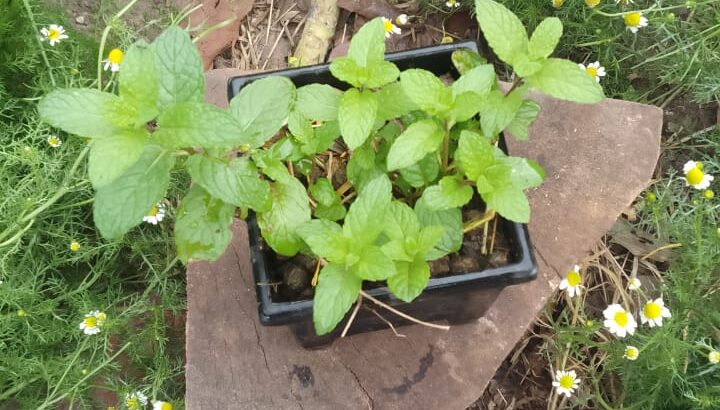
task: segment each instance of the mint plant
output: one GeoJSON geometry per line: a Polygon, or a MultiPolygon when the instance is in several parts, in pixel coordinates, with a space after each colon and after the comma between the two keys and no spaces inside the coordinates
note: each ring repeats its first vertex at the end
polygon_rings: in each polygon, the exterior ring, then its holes
{"type": "Polygon", "coordinates": [[[401,71],[392,63],[384,60],[385,42],[382,20],[370,21],[354,35],[347,56],[332,61],[330,72],[349,87],[342,91],[321,83],[297,87],[285,77],[271,75],[245,86],[225,110],[204,103],[202,64],[188,35],[178,27],[170,27],[151,44],[138,42],[128,50],[120,71],[118,95],[87,89],[59,89],[46,96],[39,104],[40,114],[50,125],[90,139],[89,176],[96,191],[93,217],[100,233],[107,238],[119,237],[141,222],[146,212],[164,196],[174,172],[186,171],[193,184],[178,206],[174,233],[179,259],[217,259],[231,240],[230,224],[238,209],[255,213],[263,238],[276,253],[289,257],[302,253],[317,258],[322,267],[314,295],[314,321],[317,334],[332,332],[361,293],[363,281],[384,281],[396,297],[409,303],[423,291],[430,277],[428,262],[460,250],[465,229],[486,220],[495,213],[511,221],[528,222],[531,213],[524,190],[541,185],[545,173],[535,161],[508,155],[498,147],[499,134],[506,130],[516,138],[527,139],[529,127],[539,112],[538,104],[523,97],[532,89],[566,100],[590,104],[604,99],[598,83],[570,61],[550,57],[562,34],[562,23],[556,18],[547,18],[529,38],[518,18],[493,0],[477,0],[478,21],[496,56],[513,67],[517,78],[509,92],[501,91],[492,65],[470,50],[459,50],[452,58],[461,75],[450,85],[423,68],[401,71]],[[477,194],[486,205],[484,219],[463,223],[461,210],[477,194]],[[328,158],[340,148],[346,180],[334,183],[328,158]],[[328,170],[323,176],[316,166],[319,162],[328,170]]]}

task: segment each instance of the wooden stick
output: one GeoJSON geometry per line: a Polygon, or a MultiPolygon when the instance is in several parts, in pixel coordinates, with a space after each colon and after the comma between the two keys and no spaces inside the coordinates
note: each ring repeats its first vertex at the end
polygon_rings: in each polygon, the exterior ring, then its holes
{"type": "Polygon", "coordinates": [[[463,233],[467,233],[481,226],[491,220],[495,215],[495,210],[490,210],[485,212],[482,216],[476,219],[470,221],[464,224],[463,229],[463,233]]]}
{"type": "Polygon", "coordinates": [[[419,320],[413,317],[403,313],[386,304],[370,295],[362,289],[359,294],[370,300],[376,304],[405,319],[418,324],[425,326],[442,330],[449,330],[451,326],[443,325],[439,325],[419,320]]]}
{"type": "Polygon", "coordinates": [[[366,307],[369,310],[374,314],[380,319],[388,325],[395,335],[396,337],[400,337],[404,338],[408,336],[398,333],[397,331],[391,322],[385,318],[378,312],[374,309],[366,307]]]}
{"type": "Polygon", "coordinates": [[[358,297],[355,307],[340,337],[343,338],[345,337],[358,312],[362,302],[362,298],[363,298],[362,294],[359,294],[358,297]]]}

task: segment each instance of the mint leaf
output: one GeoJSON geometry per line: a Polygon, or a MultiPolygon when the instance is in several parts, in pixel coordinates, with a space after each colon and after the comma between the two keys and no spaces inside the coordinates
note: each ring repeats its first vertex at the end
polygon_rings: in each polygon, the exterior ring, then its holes
{"type": "Polygon", "coordinates": [[[369,67],[379,62],[384,60],[385,46],[385,37],[384,26],[381,18],[375,18],[362,26],[354,35],[351,40],[347,56],[356,62],[359,67],[369,67]]]}
{"type": "Polygon", "coordinates": [[[126,52],[122,62],[122,69],[119,73],[119,91],[121,96],[138,110],[138,115],[136,126],[140,126],[153,119],[158,115],[159,83],[154,51],[148,44],[141,40],[131,46],[126,52]]]}
{"type": "Polygon", "coordinates": [[[328,121],[337,120],[338,114],[338,108],[342,92],[328,85],[322,84],[310,84],[297,89],[297,94],[296,109],[306,117],[315,120],[328,121]]]}
{"type": "Polygon", "coordinates": [[[521,190],[538,186],[542,184],[545,174],[543,169],[534,161],[519,157],[506,157],[498,159],[498,162],[507,166],[511,169],[509,177],[511,184],[516,188],[521,190]]]}
{"type": "Polygon", "coordinates": [[[383,223],[384,227],[384,231],[388,238],[404,242],[406,238],[416,237],[420,229],[420,223],[416,214],[408,205],[398,201],[392,201],[387,210],[383,223]]]}
{"type": "Polygon", "coordinates": [[[401,300],[409,303],[422,293],[428,283],[430,276],[430,270],[428,264],[421,258],[417,258],[411,262],[396,262],[396,267],[397,273],[389,278],[387,281],[388,286],[392,293],[401,300]]]}
{"type": "Polygon", "coordinates": [[[549,57],[555,49],[563,33],[563,26],[561,20],[555,17],[550,17],[545,19],[537,26],[530,39],[528,48],[529,50],[529,55],[531,59],[540,59],[549,57]]]}
{"type": "Polygon", "coordinates": [[[522,23],[517,16],[504,6],[492,0],[476,0],[476,16],[483,34],[488,43],[498,57],[504,62],[513,65],[518,56],[527,54],[528,50],[528,40],[527,33],[522,23]]]}
{"type": "Polygon", "coordinates": [[[346,215],[346,211],[345,207],[338,202],[334,204],[328,206],[324,205],[319,205],[314,209],[314,214],[317,218],[326,219],[332,221],[337,221],[344,218],[346,215]]]}
{"type": "Polygon", "coordinates": [[[568,60],[551,58],[544,62],[541,70],[535,74],[526,78],[527,83],[544,93],[560,99],[582,103],[596,103],[605,99],[602,88],[593,77],[588,75],[585,71],[580,69],[577,64],[568,60]]]}
{"type": "Polygon", "coordinates": [[[355,149],[362,145],[369,136],[375,121],[376,115],[378,108],[378,102],[376,96],[370,91],[362,91],[352,88],[345,92],[340,101],[338,116],[341,133],[345,142],[350,149],[355,149]]]}
{"type": "Polygon", "coordinates": [[[309,143],[314,137],[314,131],[312,127],[311,121],[298,111],[291,111],[287,119],[288,121],[288,129],[295,138],[302,143],[305,144],[309,143]]]}
{"type": "Polygon", "coordinates": [[[420,160],[430,153],[437,150],[443,139],[444,135],[444,131],[435,120],[429,119],[425,120],[421,120],[411,124],[394,142],[391,147],[387,157],[387,169],[390,171],[408,167],[420,160]]]}
{"type": "Polygon", "coordinates": [[[115,120],[115,112],[118,108],[119,98],[115,95],[92,89],[82,89],[66,88],[53,91],[41,99],[38,105],[39,114],[44,121],[54,127],[59,128],[69,133],[91,138],[110,137],[115,136],[120,128],[115,120]]]}
{"type": "Polygon", "coordinates": [[[119,238],[133,227],[138,225],[156,203],[161,200],[169,184],[170,178],[170,173],[175,161],[174,157],[157,146],[151,145],[146,147],[141,157],[121,176],[109,184],[102,187],[97,190],[93,206],[94,220],[97,227],[103,237],[109,239],[119,238]]]}
{"type": "Polygon", "coordinates": [[[396,274],[394,262],[382,251],[380,247],[373,245],[365,244],[360,250],[358,255],[359,259],[357,263],[352,265],[352,269],[355,274],[362,279],[366,280],[377,281],[384,280],[396,274]]]}
{"type": "Polygon", "coordinates": [[[429,185],[436,180],[439,173],[440,166],[436,155],[431,154],[427,155],[418,162],[408,167],[400,169],[399,171],[403,179],[413,187],[418,188],[429,185]]]}
{"type": "Polygon", "coordinates": [[[454,96],[457,96],[465,92],[472,92],[482,96],[483,95],[487,94],[496,83],[496,77],[493,65],[487,64],[478,66],[464,73],[458,80],[453,83],[451,87],[454,96]]]}
{"type": "Polygon", "coordinates": [[[229,162],[199,154],[194,154],[188,159],[186,165],[189,173],[195,182],[201,186],[212,195],[227,203],[243,208],[249,208],[258,212],[263,212],[270,209],[270,186],[268,182],[261,179],[257,169],[251,160],[247,158],[236,158],[229,162]]]}
{"type": "Polygon", "coordinates": [[[468,179],[477,180],[487,167],[491,166],[495,162],[492,147],[488,140],[476,133],[471,131],[463,130],[461,133],[457,149],[455,153],[455,157],[468,179]]]}
{"type": "Polygon", "coordinates": [[[352,238],[355,244],[368,244],[374,242],[377,237],[383,229],[382,224],[377,222],[384,219],[385,212],[390,203],[392,197],[391,188],[391,184],[387,176],[383,174],[368,182],[359,193],[358,197],[352,204],[346,216],[343,231],[346,237],[352,238]]]}
{"type": "Polygon", "coordinates": [[[446,176],[441,179],[438,185],[434,185],[427,188],[423,193],[424,202],[429,209],[437,211],[442,210],[462,207],[472,199],[473,191],[472,187],[468,185],[463,185],[457,177],[453,176],[446,176]]]}
{"type": "Polygon", "coordinates": [[[433,211],[425,204],[422,198],[415,204],[415,211],[421,224],[423,227],[436,226],[441,226],[445,228],[442,237],[438,243],[428,252],[424,256],[426,260],[434,260],[442,257],[450,253],[456,252],[461,249],[463,238],[463,226],[461,209],[457,208],[449,209],[441,211],[433,211]]]}
{"type": "Polygon", "coordinates": [[[252,82],[241,89],[238,95],[230,101],[230,111],[239,123],[242,130],[243,139],[254,148],[260,147],[280,130],[287,120],[291,107],[296,97],[295,85],[288,79],[280,76],[270,76],[252,82]]]}
{"type": "Polygon", "coordinates": [[[127,171],[141,156],[148,141],[148,132],[140,129],[122,131],[111,138],[96,139],[92,141],[88,162],[88,172],[90,180],[96,189],[111,183],[127,171]]]}
{"type": "Polygon", "coordinates": [[[487,60],[476,52],[472,50],[468,49],[459,49],[452,52],[451,59],[453,64],[461,75],[462,75],[476,67],[480,65],[487,64],[487,60]]]}
{"type": "Polygon", "coordinates": [[[336,139],[340,136],[340,132],[339,123],[336,121],[325,121],[322,126],[314,128],[314,137],[300,148],[305,155],[312,155],[316,153],[323,152],[330,148],[334,143],[336,139]]]}
{"type": "Polygon", "coordinates": [[[515,117],[521,106],[523,101],[519,93],[513,92],[506,96],[498,90],[493,90],[487,96],[479,108],[481,125],[484,134],[490,136],[496,135],[510,124],[515,117]]]}
{"type": "Polygon", "coordinates": [[[371,64],[368,69],[368,77],[363,85],[368,88],[378,88],[395,81],[399,77],[400,72],[396,65],[388,61],[379,61],[371,64]]]}
{"type": "Polygon", "coordinates": [[[414,110],[418,109],[417,105],[406,95],[401,84],[398,82],[393,82],[383,87],[376,92],[377,100],[383,103],[378,105],[377,120],[383,121],[398,118],[414,110]]]}
{"type": "Polygon", "coordinates": [[[450,117],[453,121],[455,123],[468,121],[475,116],[483,105],[485,96],[482,96],[473,92],[468,91],[460,94],[455,97],[450,117]]]}
{"type": "Polygon", "coordinates": [[[235,207],[213,197],[198,185],[193,185],[178,207],[176,221],[174,230],[178,256],[183,263],[187,263],[191,259],[197,259],[213,261],[217,259],[222,255],[232,239],[232,234],[230,227],[234,213],[235,207]]]}
{"type": "Polygon", "coordinates": [[[541,70],[543,66],[542,60],[538,61],[531,60],[529,56],[525,55],[518,56],[518,57],[513,65],[513,67],[517,75],[523,78],[534,74],[541,70]]]}
{"type": "Polygon", "coordinates": [[[153,139],[162,145],[175,148],[195,147],[216,148],[226,149],[249,142],[243,135],[241,126],[228,112],[210,104],[200,103],[181,103],[169,107],[158,117],[158,130],[153,135],[153,139]]]}
{"type": "Polygon", "coordinates": [[[313,301],[313,319],[315,330],[318,335],[323,335],[332,331],[343,318],[354,302],[357,298],[361,288],[362,280],[355,275],[346,271],[342,265],[332,263],[325,266],[320,272],[318,282],[313,301]]]}
{"type": "Polygon", "coordinates": [[[522,190],[510,185],[506,185],[490,192],[484,193],[481,195],[488,208],[494,210],[503,217],[509,220],[520,223],[528,223],[530,216],[530,207],[526,196],[522,190]]]}
{"type": "Polygon", "coordinates": [[[331,73],[334,77],[355,87],[360,87],[367,81],[368,75],[368,70],[364,67],[360,67],[356,61],[348,57],[338,57],[332,61],[329,67],[331,73]]]}
{"type": "Polygon", "coordinates": [[[350,244],[348,240],[342,233],[342,228],[336,223],[330,221],[319,219],[314,219],[306,222],[298,227],[296,231],[297,233],[316,255],[324,258],[331,262],[338,263],[343,263],[347,254],[350,244]]]}
{"type": "Polygon", "coordinates": [[[442,226],[432,225],[430,226],[426,226],[422,228],[418,236],[414,247],[419,255],[424,256],[433,249],[434,246],[442,239],[446,229],[442,226]]]}
{"type": "Polygon", "coordinates": [[[171,26],[161,33],[152,44],[155,53],[155,64],[159,81],[158,109],[162,112],[166,107],[179,103],[188,102],[200,103],[204,101],[204,83],[203,66],[196,47],[192,43],[188,34],[182,29],[177,26],[171,26]]]}
{"type": "Polygon", "coordinates": [[[414,104],[431,114],[436,115],[440,115],[445,113],[451,109],[453,100],[452,92],[446,88],[442,81],[431,72],[421,69],[410,69],[403,71],[400,75],[400,82],[404,92],[414,104]]]}
{"type": "Polygon", "coordinates": [[[311,212],[306,191],[304,187],[296,178],[292,177],[284,169],[284,173],[279,173],[280,169],[276,169],[275,182],[271,187],[272,206],[269,211],[256,214],[258,222],[263,237],[276,253],[286,256],[294,256],[302,246],[302,239],[296,234],[296,229],[311,218],[311,212]]]}
{"type": "Polygon", "coordinates": [[[510,124],[506,127],[505,131],[509,132],[514,137],[519,140],[527,140],[529,137],[529,128],[537,117],[541,108],[536,102],[529,100],[524,100],[518,111],[510,124]]]}
{"type": "Polygon", "coordinates": [[[340,198],[333,187],[331,183],[328,179],[324,177],[320,177],[309,187],[309,191],[313,198],[320,204],[324,205],[329,206],[337,202],[339,202],[340,198]]]}

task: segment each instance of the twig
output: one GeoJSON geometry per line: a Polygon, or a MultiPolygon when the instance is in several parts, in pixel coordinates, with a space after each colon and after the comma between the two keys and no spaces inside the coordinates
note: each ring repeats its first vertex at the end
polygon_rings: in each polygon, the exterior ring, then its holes
{"type": "MultiPolygon", "coordinates": [[[[274,53],[278,44],[280,40],[283,36],[283,31],[282,28],[280,32],[279,32],[277,37],[261,69],[261,70],[265,70],[266,67],[274,53]]],[[[283,26],[284,28],[287,24],[287,21],[283,26]]]]}
{"type": "Polygon", "coordinates": [[[345,204],[357,195],[357,193],[358,192],[354,191],[348,195],[341,200],[341,204],[345,204]]]}
{"type": "Polygon", "coordinates": [[[343,338],[345,337],[358,312],[362,302],[362,294],[359,294],[358,297],[355,307],[340,337],[343,338]]]}
{"type": "Polygon", "coordinates": [[[311,281],[311,285],[314,287],[316,287],[318,282],[318,280],[321,264],[321,259],[318,259],[318,260],[315,271],[313,277],[311,281]]]}
{"type": "Polygon", "coordinates": [[[334,159],[332,151],[329,151],[329,156],[326,169],[327,173],[327,178],[331,183],[332,181],[333,171],[332,167],[333,163],[333,159],[334,159]]]}
{"type": "Polygon", "coordinates": [[[401,312],[394,308],[375,298],[363,290],[361,290],[359,294],[370,300],[376,304],[405,319],[418,324],[425,326],[442,330],[449,330],[451,326],[443,325],[439,325],[423,321],[420,320],[401,312]]]}
{"type": "MultiPolygon", "coordinates": [[[[270,0],[270,3],[267,27],[265,43],[266,45],[269,39],[270,29],[273,24],[272,23],[272,16],[273,12],[274,0],[270,0]]],[[[272,53],[273,52],[269,53],[272,54],[272,53]]],[[[263,68],[264,70],[264,65],[263,68]]]]}
{"type": "Polygon", "coordinates": [[[493,232],[490,245],[489,254],[492,255],[494,250],[495,239],[497,232],[497,223],[498,219],[496,216],[493,220],[493,232]]]}
{"type": "Polygon", "coordinates": [[[682,243],[676,243],[672,244],[668,244],[655,249],[647,254],[641,258],[641,260],[645,260],[657,253],[664,250],[677,248],[682,247],[682,243]]]}
{"type": "Polygon", "coordinates": [[[388,325],[395,335],[395,336],[404,338],[408,336],[398,333],[393,325],[390,321],[386,319],[378,312],[374,309],[367,307],[365,308],[369,310],[374,314],[380,319],[388,325]]]}
{"type": "Polygon", "coordinates": [[[467,233],[475,229],[491,220],[495,215],[495,210],[488,210],[481,217],[472,220],[464,224],[463,229],[463,233],[467,233]]]}
{"type": "Polygon", "coordinates": [[[345,181],[336,191],[337,194],[342,196],[345,192],[346,192],[352,187],[352,183],[349,181],[345,181]]]}

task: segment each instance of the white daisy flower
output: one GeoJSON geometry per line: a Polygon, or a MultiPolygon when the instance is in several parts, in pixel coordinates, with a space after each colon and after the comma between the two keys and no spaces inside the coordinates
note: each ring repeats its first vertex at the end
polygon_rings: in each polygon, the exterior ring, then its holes
{"type": "Polygon", "coordinates": [[[633,277],[629,279],[628,284],[628,289],[631,290],[636,290],[640,288],[642,284],[640,280],[636,277],[633,277]]]}
{"type": "Polygon", "coordinates": [[[401,14],[396,17],[395,22],[398,25],[407,25],[409,21],[407,14],[401,14]]]}
{"type": "Polygon", "coordinates": [[[78,327],[87,335],[93,335],[99,333],[106,319],[106,313],[95,310],[85,315],[83,320],[78,327]]]}
{"type": "Polygon", "coordinates": [[[457,8],[461,6],[461,4],[459,0],[449,0],[445,2],[446,7],[447,7],[451,9],[457,8]]]}
{"type": "Polygon", "coordinates": [[[143,392],[138,391],[126,394],[125,400],[125,404],[129,410],[139,410],[143,408],[147,403],[147,397],[143,392]]]}
{"type": "Polygon", "coordinates": [[[716,364],[720,363],[720,352],[715,350],[712,350],[708,355],[708,359],[711,364],[716,364]]]}
{"type": "Polygon", "coordinates": [[[699,190],[703,190],[709,187],[714,178],[712,175],[706,174],[703,170],[703,162],[689,161],[684,164],[683,170],[685,177],[686,186],[691,186],[699,190]]]}
{"type": "Polygon", "coordinates": [[[648,323],[650,327],[658,326],[662,326],[662,318],[670,318],[671,314],[668,308],[664,306],[663,298],[659,298],[652,301],[648,301],[640,312],[641,323],[643,324],[648,323]]]}
{"type": "Polygon", "coordinates": [[[567,274],[566,278],[562,280],[559,286],[559,289],[567,291],[568,296],[572,298],[577,294],[579,296],[581,292],[582,284],[581,286],[582,277],[580,273],[580,266],[575,265],[573,269],[567,274]]]}
{"type": "Polygon", "coordinates": [[[623,357],[631,361],[634,361],[638,358],[639,354],[639,350],[638,348],[634,346],[628,345],[625,349],[623,357]]]}
{"type": "Polygon", "coordinates": [[[109,69],[113,72],[118,72],[120,69],[120,65],[124,57],[124,54],[122,50],[118,48],[115,48],[110,51],[106,60],[103,60],[104,64],[104,71],[109,69]]]}
{"type": "Polygon", "coordinates": [[[575,371],[562,371],[558,370],[555,375],[555,380],[551,383],[555,388],[558,395],[564,394],[566,397],[570,397],[573,392],[579,387],[580,380],[577,376],[575,371]]]}
{"type": "Polygon", "coordinates": [[[648,26],[648,19],[641,14],[643,13],[637,12],[633,12],[625,15],[624,17],[624,21],[627,29],[634,33],[637,33],[639,29],[648,26]]]}
{"type": "Polygon", "coordinates": [[[382,16],[383,26],[384,24],[385,37],[387,38],[391,37],[392,34],[395,34],[400,35],[402,31],[399,27],[394,24],[393,23],[390,19],[383,17],[382,16]]]}
{"type": "Polygon", "coordinates": [[[151,404],[153,405],[153,410],[172,410],[173,408],[172,404],[168,402],[162,401],[155,401],[151,404]]]}
{"type": "Polygon", "coordinates": [[[630,4],[634,4],[634,0],[615,0],[615,3],[618,4],[624,4],[622,5],[630,4]]]}
{"type": "Polygon", "coordinates": [[[65,30],[62,26],[54,24],[50,24],[49,26],[41,29],[41,39],[49,42],[50,46],[54,46],[56,44],[69,37],[65,34],[65,30]]]}
{"type": "Polygon", "coordinates": [[[143,221],[151,224],[156,225],[164,219],[165,213],[165,205],[161,202],[157,202],[156,206],[152,207],[148,214],[144,218],[143,216],[143,221]]]}
{"type": "Polygon", "coordinates": [[[598,82],[600,82],[600,77],[604,77],[606,74],[605,68],[601,66],[599,61],[590,64],[586,66],[583,64],[578,64],[580,68],[586,72],[589,75],[594,78],[598,82]]]}
{"type": "Polygon", "coordinates": [[[51,135],[47,137],[47,142],[51,147],[56,148],[61,146],[62,144],[62,140],[57,136],[55,135],[51,135]]]}
{"type": "Polygon", "coordinates": [[[623,338],[628,334],[633,335],[637,326],[637,324],[633,316],[629,313],[619,304],[611,304],[602,312],[605,318],[604,325],[611,334],[615,334],[618,338],[623,338]]]}

